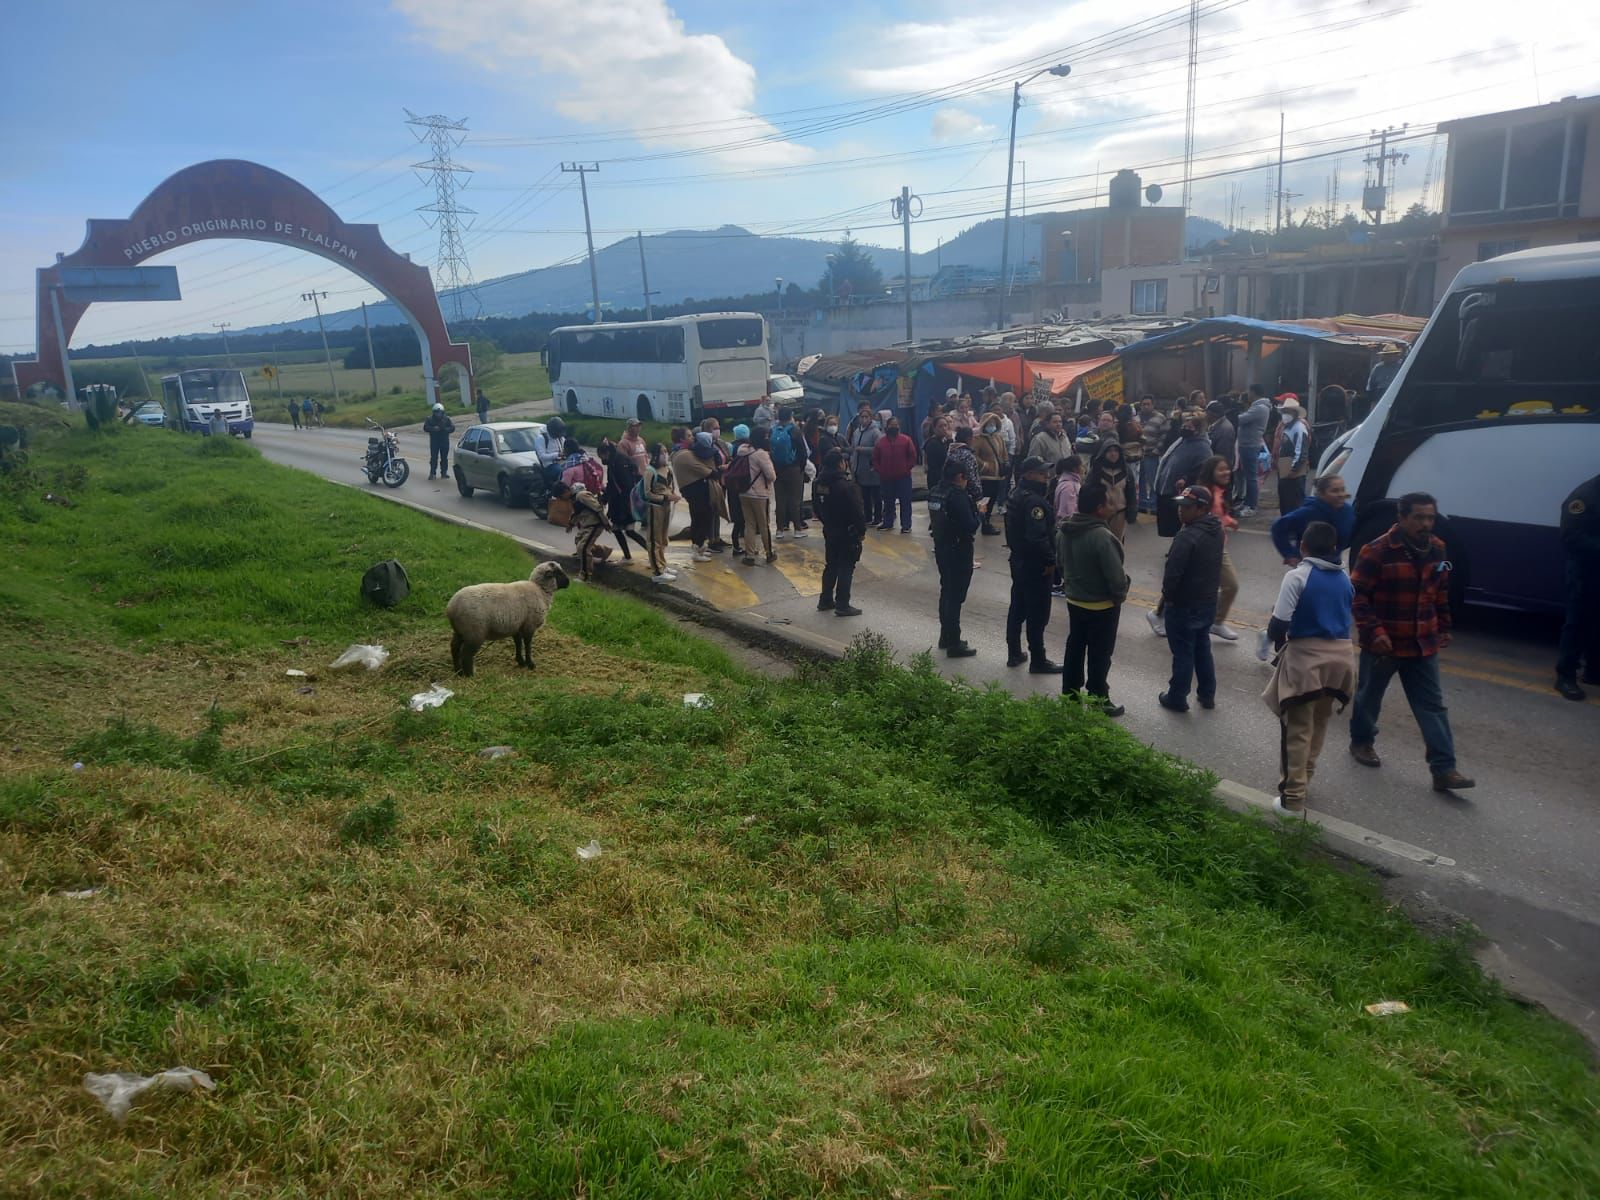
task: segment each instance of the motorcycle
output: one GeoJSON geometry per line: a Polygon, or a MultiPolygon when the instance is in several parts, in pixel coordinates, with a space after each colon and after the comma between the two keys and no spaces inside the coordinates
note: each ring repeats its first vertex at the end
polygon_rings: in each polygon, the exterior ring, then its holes
{"type": "Polygon", "coordinates": [[[388,487],[397,488],[405,483],[409,475],[409,463],[400,455],[396,435],[368,418],[367,425],[378,431],[378,436],[369,436],[364,463],[364,469],[370,484],[377,484],[380,480],[388,487]]]}

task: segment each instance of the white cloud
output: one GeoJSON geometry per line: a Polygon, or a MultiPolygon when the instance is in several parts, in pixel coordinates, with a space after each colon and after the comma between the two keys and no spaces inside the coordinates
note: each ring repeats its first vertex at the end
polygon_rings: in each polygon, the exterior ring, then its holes
{"type": "Polygon", "coordinates": [[[987,136],[995,132],[995,127],[976,115],[964,109],[953,107],[946,107],[934,111],[931,127],[932,136],[937,141],[943,142],[987,136]]]}
{"type": "MultiPolygon", "coordinates": [[[[718,35],[690,33],[664,0],[394,0],[428,45],[463,58],[543,99],[568,118],[587,123],[627,128],[643,143],[658,148],[704,148],[773,137],[779,131],[753,114],[756,92],[756,68],[736,55],[718,35]]],[[[776,140],[722,152],[724,157],[746,163],[775,164],[803,161],[811,152],[792,143],[776,140]]]]}

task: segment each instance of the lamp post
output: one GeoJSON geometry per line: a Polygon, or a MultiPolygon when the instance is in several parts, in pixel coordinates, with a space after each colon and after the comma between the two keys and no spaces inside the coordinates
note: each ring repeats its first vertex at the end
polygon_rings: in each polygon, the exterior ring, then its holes
{"type": "Polygon", "coordinates": [[[1065,77],[1070,74],[1070,65],[1058,64],[1035,72],[1031,75],[1014,83],[1010,125],[1010,133],[1004,221],[1003,225],[997,330],[1004,330],[1006,323],[1007,293],[1007,278],[1009,266],[1009,238],[1013,180],[1015,164],[1015,149],[1017,114],[1020,107],[1020,92],[1022,87],[1040,75],[1047,73],[1059,77],[1065,77]]]}
{"type": "Polygon", "coordinates": [[[836,294],[836,287],[834,277],[834,263],[836,258],[835,254],[830,253],[825,256],[827,267],[829,289],[828,304],[829,310],[833,307],[836,294]]]}

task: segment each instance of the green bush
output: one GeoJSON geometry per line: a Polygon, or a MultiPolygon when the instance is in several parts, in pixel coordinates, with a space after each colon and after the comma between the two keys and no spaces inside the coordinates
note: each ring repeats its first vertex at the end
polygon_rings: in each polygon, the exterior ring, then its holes
{"type": "Polygon", "coordinates": [[[392,795],[386,795],[382,799],[358,805],[347,813],[340,823],[339,836],[343,842],[370,845],[384,844],[392,839],[398,824],[398,812],[396,803],[392,795]]]}

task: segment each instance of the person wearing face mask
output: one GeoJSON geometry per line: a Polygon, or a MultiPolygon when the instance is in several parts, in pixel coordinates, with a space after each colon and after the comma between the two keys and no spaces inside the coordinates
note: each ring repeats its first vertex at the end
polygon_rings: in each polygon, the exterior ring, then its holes
{"type": "Polygon", "coordinates": [[[833,448],[823,456],[823,467],[814,487],[813,502],[823,529],[825,557],[818,611],[832,610],[839,617],[859,616],[862,610],[851,605],[851,593],[854,570],[859,560],[866,531],[866,519],[859,488],[849,477],[844,449],[833,448]]]}
{"type": "Polygon", "coordinates": [[[872,451],[872,466],[881,481],[883,500],[882,519],[877,527],[886,531],[893,527],[896,505],[900,511],[901,534],[909,534],[911,530],[912,471],[917,458],[916,447],[911,438],[903,434],[897,417],[891,416],[887,418],[884,436],[878,440],[872,451]]]}
{"type": "Polygon", "coordinates": [[[981,494],[991,502],[983,512],[982,534],[998,536],[1000,532],[992,523],[992,514],[999,501],[1004,484],[1009,474],[1010,464],[1000,426],[999,413],[989,412],[984,415],[979,431],[973,439],[971,448],[978,462],[981,494]]]}

